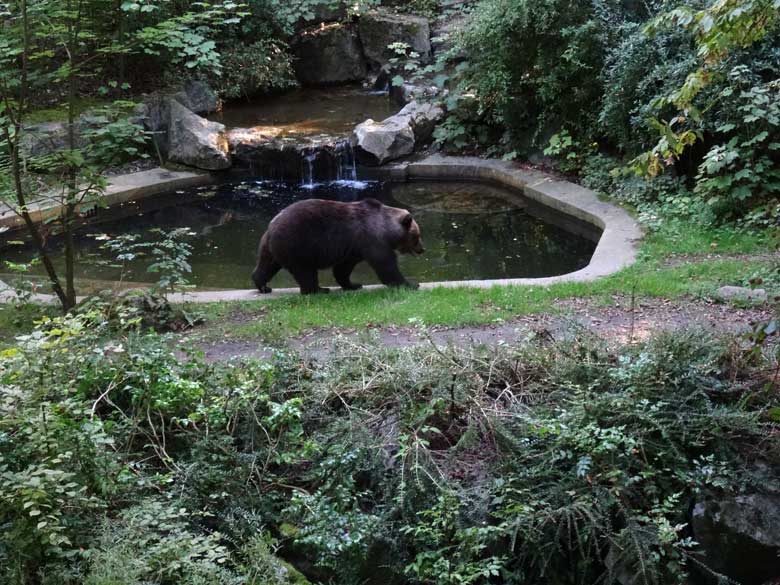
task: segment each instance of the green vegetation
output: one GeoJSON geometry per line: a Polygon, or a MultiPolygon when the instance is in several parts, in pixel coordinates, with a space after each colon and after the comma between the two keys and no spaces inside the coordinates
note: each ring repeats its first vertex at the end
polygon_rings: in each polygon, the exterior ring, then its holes
{"type": "Polygon", "coordinates": [[[493,349],[419,347],[395,351],[350,343],[318,366],[285,352],[268,361],[208,366],[194,355],[174,355],[164,337],[123,328],[93,312],[45,321],[0,355],[0,579],[7,584],[226,585],[307,582],[278,556],[296,564],[313,582],[438,583],[537,582],[544,577],[555,583],[612,582],[621,567],[641,576],[644,583],[683,582],[697,548],[685,528],[688,500],[704,489],[739,490],[756,481],[745,468],[746,457],[773,461],[778,452],[777,393],[771,391],[772,353],[718,342],[697,334],[665,336],[634,346],[612,349],[584,336],[555,346],[537,343],[493,349]]]}
{"type": "MultiPolygon", "coordinates": [[[[700,331],[667,333],[637,343],[609,343],[574,327],[558,342],[543,336],[494,347],[437,347],[425,326],[493,323],[526,314],[561,310],[559,301],[589,299],[595,306],[626,299],[708,297],[722,284],[758,285],[780,293],[780,271],[774,251],[780,214],[780,0],[587,0],[481,0],[468,7],[470,18],[448,53],[429,65],[398,44],[394,66],[415,82],[445,85],[448,118],[436,131],[437,144],[449,150],[521,159],[544,152],[562,171],[634,210],[647,231],[637,264],[598,282],[483,289],[383,290],[173,308],[163,295],[187,285],[189,247],[183,229],[159,234],[155,242],[113,238],[118,265],[146,253],[159,280],[152,290],[119,297],[104,292],[76,305],[73,229],[81,205],[101,205],[107,168],[144,155],[148,137],[128,116],[134,95],[198,78],[207,79],[228,99],[294,86],[289,40],[326,10],[348,20],[378,3],[373,0],[267,0],[184,2],[161,0],[13,0],[0,3],[0,198],[22,213],[44,266],[50,229],[64,231],[68,258],[64,275],[45,267],[61,307],[29,304],[30,286],[21,282],[17,302],[0,305],[0,582],[4,585],[338,585],[685,584],[700,579],[734,582],[711,571],[691,525],[691,507],[702,499],[761,493],[780,471],[780,407],[777,321],[756,324],[740,338],[712,338],[700,331]],[[323,360],[285,349],[287,338],[317,328],[365,328],[377,325],[415,326],[427,343],[390,350],[375,342],[336,340],[323,360]],[[227,337],[259,338],[278,347],[269,359],[207,363],[193,342],[227,337]],[[36,157],[25,142],[28,124],[65,118],[71,125],[87,110],[90,120],[79,141],[71,131],[57,153],[36,157]],[[28,204],[53,188],[65,211],[53,226],[33,226],[28,204]],[[190,338],[169,332],[192,328],[202,316],[208,322],[190,338]]],[[[408,0],[399,9],[436,15],[453,9],[435,0],[408,0]]]]}
{"type": "Polygon", "coordinates": [[[677,0],[654,0],[643,2],[540,0],[485,0],[477,4],[471,22],[449,55],[458,66],[448,66],[446,55],[437,69],[446,68],[450,75],[438,78],[452,90],[445,100],[451,115],[437,130],[438,142],[453,151],[485,150],[492,155],[523,158],[541,150],[556,158],[563,171],[580,174],[587,184],[657,214],[683,216],[713,224],[737,221],[754,228],[777,224],[780,183],[780,99],[779,0],[739,0],[682,2],[677,0]],[[664,181],[644,185],[627,177],[626,172],[652,176],[668,174],[664,181]]]}

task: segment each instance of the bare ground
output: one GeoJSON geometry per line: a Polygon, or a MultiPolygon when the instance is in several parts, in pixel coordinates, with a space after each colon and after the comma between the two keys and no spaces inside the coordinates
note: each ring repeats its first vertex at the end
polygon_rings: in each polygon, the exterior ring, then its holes
{"type": "MultiPolygon", "coordinates": [[[[664,299],[643,299],[633,304],[629,297],[615,296],[609,306],[596,305],[591,299],[569,299],[555,303],[558,312],[526,315],[488,325],[454,327],[432,327],[424,331],[411,327],[378,327],[361,330],[351,329],[328,329],[316,330],[288,340],[287,347],[316,359],[328,357],[337,338],[357,341],[370,337],[391,348],[432,341],[439,345],[472,343],[490,345],[515,342],[537,336],[553,339],[562,339],[576,332],[587,331],[602,337],[625,342],[645,339],[654,332],[677,329],[696,329],[717,334],[737,334],[749,330],[753,324],[768,321],[772,315],[771,309],[767,304],[742,308],[698,299],[685,298],[672,301],[664,299]]],[[[242,339],[198,344],[207,361],[222,361],[232,359],[267,357],[273,350],[261,339],[242,339]]]]}

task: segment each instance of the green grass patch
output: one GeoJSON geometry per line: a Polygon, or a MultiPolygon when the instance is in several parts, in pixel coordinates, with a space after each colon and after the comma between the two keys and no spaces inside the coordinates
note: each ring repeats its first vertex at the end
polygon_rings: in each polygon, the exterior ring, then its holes
{"type": "Polygon", "coordinates": [[[529,314],[559,312],[555,301],[578,298],[589,298],[598,304],[607,305],[613,302],[613,295],[635,293],[637,298],[648,297],[678,298],[686,295],[705,296],[724,284],[740,284],[753,274],[769,268],[767,262],[746,262],[742,260],[714,260],[661,269],[654,263],[643,261],[615,275],[593,282],[556,284],[548,287],[534,286],[498,286],[487,289],[461,288],[440,288],[416,291],[384,289],[303,297],[292,295],[277,299],[235,303],[214,303],[191,308],[205,313],[208,325],[200,333],[210,338],[248,338],[259,337],[271,342],[297,335],[307,330],[322,328],[362,328],[374,326],[404,326],[416,319],[428,325],[460,326],[486,324],[529,314]]]}
{"type": "MultiPolygon", "coordinates": [[[[68,108],[67,104],[61,104],[53,107],[37,109],[29,113],[26,117],[26,123],[31,124],[66,121],[68,118],[68,108]]],[[[111,100],[106,100],[95,98],[78,98],[76,104],[75,115],[78,116],[91,109],[110,104],[111,100]]]]}
{"type": "MultiPolygon", "coordinates": [[[[642,241],[638,263],[616,274],[593,282],[556,284],[552,286],[499,286],[487,289],[461,288],[441,288],[417,291],[382,289],[305,297],[294,295],[272,299],[259,297],[257,301],[195,305],[186,309],[205,315],[206,325],[197,329],[195,334],[206,339],[242,339],[260,338],[272,344],[316,328],[363,328],[375,326],[405,326],[415,319],[428,325],[457,326],[490,324],[522,315],[559,312],[558,300],[588,298],[597,306],[609,306],[616,294],[630,295],[633,291],[637,298],[650,297],[679,298],[683,296],[707,296],[724,284],[745,285],[751,276],[770,272],[770,261],[761,255],[751,260],[742,255],[764,254],[770,249],[767,235],[729,229],[709,229],[686,224],[672,224],[661,231],[650,234],[642,241]],[[675,264],[667,262],[671,257],[682,255],[710,254],[714,257],[675,264]]],[[[29,330],[33,318],[57,312],[56,308],[29,308],[21,311],[12,307],[0,307],[0,344],[10,343],[14,336],[29,330]]]]}
{"type": "Polygon", "coordinates": [[[745,285],[751,276],[767,273],[770,269],[769,261],[761,257],[748,261],[742,255],[766,253],[769,249],[768,235],[727,228],[711,229],[689,224],[673,223],[661,230],[647,235],[641,245],[638,262],[625,270],[597,281],[561,283],[550,286],[498,286],[487,289],[461,288],[441,288],[417,291],[384,289],[303,297],[298,295],[247,302],[205,304],[190,308],[205,315],[208,325],[197,332],[208,339],[227,338],[261,338],[269,342],[277,342],[313,329],[328,328],[363,328],[375,326],[404,326],[417,319],[428,325],[458,326],[488,324],[527,314],[560,312],[555,302],[566,299],[587,298],[597,305],[609,306],[616,294],[669,298],[708,296],[719,286],[727,284],[745,285]],[[706,255],[716,256],[670,266],[667,260],[679,255],[706,255]]]}

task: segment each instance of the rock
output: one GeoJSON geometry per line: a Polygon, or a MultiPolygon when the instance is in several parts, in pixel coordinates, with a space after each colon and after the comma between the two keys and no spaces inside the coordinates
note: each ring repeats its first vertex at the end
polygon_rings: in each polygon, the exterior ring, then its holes
{"type": "MultiPolygon", "coordinates": [[[[28,156],[45,156],[68,148],[68,123],[64,121],[57,121],[38,124],[26,127],[21,145],[23,152],[28,156]]],[[[95,130],[107,122],[104,116],[89,112],[85,112],[76,119],[74,127],[75,148],[84,148],[88,142],[84,135],[90,130],[95,130]]]]}
{"type": "Polygon", "coordinates": [[[357,126],[354,131],[358,157],[364,164],[375,165],[380,165],[410,154],[414,151],[415,142],[414,133],[406,117],[400,118],[393,116],[379,123],[369,119],[357,126]]]}
{"type": "Polygon", "coordinates": [[[167,156],[168,144],[168,122],[170,118],[169,109],[170,98],[164,96],[159,94],[152,94],[144,99],[144,101],[136,108],[135,115],[137,119],[141,120],[145,129],[150,132],[156,148],[162,156],[167,156]]]}
{"type": "Polygon", "coordinates": [[[719,497],[711,496],[701,498],[694,506],[691,522],[694,538],[699,544],[703,554],[700,559],[709,568],[739,582],[743,585],[758,585],[780,576],[780,495],[755,493],[733,496],[719,497]]]}
{"type": "Polygon", "coordinates": [[[390,58],[395,56],[392,50],[388,49],[388,45],[401,42],[406,44],[414,51],[420,55],[422,61],[428,61],[431,55],[430,29],[428,20],[423,17],[404,14],[395,14],[386,10],[378,9],[362,15],[359,22],[359,30],[360,38],[366,58],[376,69],[388,63],[390,58]]]}
{"type": "Polygon", "coordinates": [[[219,101],[216,93],[207,82],[197,80],[191,80],[186,82],[182,89],[174,94],[173,98],[196,114],[203,115],[213,113],[218,109],[219,101]]]}
{"type": "Polygon", "coordinates": [[[195,114],[174,100],[170,100],[168,104],[169,116],[167,157],[171,161],[206,170],[220,170],[230,168],[231,162],[228,152],[228,143],[225,131],[225,126],[216,122],[211,122],[195,114]]]}
{"type": "Polygon", "coordinates": [[[367,65],[364,59],[357,34],[348,25],[332,24],[301,33],[294,43],[292,49],[297,58],[295,69],[298,80],[305,85],[321,85],[336,84],[363,80],[368,72],[367,65]]]}
{"type": "Polygon", "coordinates": [[[407,119],[409,124],[413,131],[416,144],[418,145],[429,140],[437,123],[441,121],[444,117],[444,110],[439,106],[431,102],[421,102],[413,101],[406,105],[395,117],[407,119]]]}
{"type": "Polygon", "coordinates": [[[390,85],[389,94],[390,99],[399,105],[404,106],[415,100],[425,100],[439,95],[441,91],[437,86],[424,86],[404,83],[403,85],[397,86],[390,85]]]}
{"type": "Polygon", "coordinates": [[[296,23],[296,30],[307,28],[311,28],[313,24],[329,23],[341,21],[347,19],[347,11],[345,3],[340,2],[336,4],[329,0],[319,0],[321,2],[310,8],[311,14],[311,18],[305,18],[302,16],[296,23]]]}
{"type": "Polygon", "coordinates": [[[298,139],[281,136],[281,131],[269,133],[267,128],[240,128],[231,130],[228,134],[229,151],[236,164],[249,169],[253,175],[258,175],[270,179],[298,183],[302,181],[347,179],[350,171],[343,169],[354,160],[350,150],[351,144],[342,138],[328,137],[321,139],[298,139]]]}
{"type": "Polygon", "coordinates": [[[445,116],[442,108],[430,102],[410,102],[399,113],[380,122],[369,119],[357,126],[354,131],[354,140],[357,146],[357,154],[363,164],[380,165],[412,153],[416,147],[430,139],[435,125],[445,116]]]}
{"type": "Polygon", "coordinates": [[[68,138],[68,124],[65,122],[48,122],[30,126],[25,128],[21,143],[21,147],[26,156],[38,157],[48,155],[60,150],[67,148],[68,138]]]}
{"type": "Polygon", "coordinates": [[[723,286],[716,291],[716,296],[723,301],[765,302],[767,299],[767,293],[765,289],[752,289],[747,287],[729,286],[723,286]]]}

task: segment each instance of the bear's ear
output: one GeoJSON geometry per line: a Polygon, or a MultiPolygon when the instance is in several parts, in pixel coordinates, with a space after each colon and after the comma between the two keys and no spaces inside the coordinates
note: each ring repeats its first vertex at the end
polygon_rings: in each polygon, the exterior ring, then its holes
{"type": "Polygon", "coordinates": [[[413,219],[413,218],[411,213],[407,213],[401,220],[401,224],[405,229],[409,229],[412,223],[413,219]]]}

